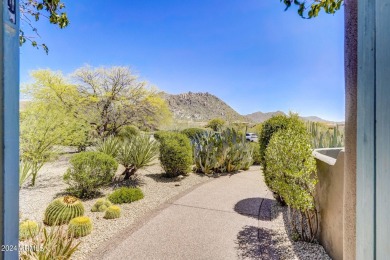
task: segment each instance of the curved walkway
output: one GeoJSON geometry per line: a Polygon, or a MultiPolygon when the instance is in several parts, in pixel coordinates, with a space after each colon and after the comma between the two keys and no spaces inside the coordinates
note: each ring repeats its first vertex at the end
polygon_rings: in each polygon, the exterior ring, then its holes
{"type": "Polygon", "coordinates": [[[264,183],[259,167],[251,167],[250,170],[236,174],[219,177],[198,187],[180,198],[172,202],[152,218],[138,228],[131,230],[124,236],[118,238],[112,245],[100,250],[98,258],[103,259],[143,259],[247,259],[273,259],[278,258],[269,245],[271,240],[267,231],[272,229],[271,214],[272,197],[264,183]]]}

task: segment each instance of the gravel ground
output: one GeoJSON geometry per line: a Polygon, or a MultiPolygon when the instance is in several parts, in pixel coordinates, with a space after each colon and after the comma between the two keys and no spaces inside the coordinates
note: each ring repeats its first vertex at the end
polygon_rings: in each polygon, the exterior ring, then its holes
{"type": "MultiPolygon", "coordinates": [[[[206,176],[195,174],[191,174],[185,177],[182,180],[165,178],[160,175],[163,171],[159,164],[156,164],[138,172],[138,178],[127,183],[134,186],[136,185],[141,188],[145,195],[144,199],[128,204],[121,204],[122,212],[120,219],[109,220],[103,219],[104,213],[94,212],[89,211],[97,199],[85,200],[84,204],[87,216],[91,217],[93,224],[93,231],[90,235],[80,239],[82,242],[72,259],[87,259],[87,255],[99,246],[103,242],[112,238],[123,229],[133,224],[144,216],[149,212],[180,193],[198,184],[210,180],[206,176]]],[[[35,220],[42,224],[44,212],[47,205],[55,198],[64,194],[67,185],[63,182],[62,177],[68,168],[70,155],[63,155],[55,162],[46,164],[42,169],[37,179],[37,183],[35,187],[24,187],[20,192],[20,215],[22,220],[27,219],[35,220]]],[[[102,190],[103,196],[109,194],[118,183],[112,187],[102,190]]]]}
{"type": "Polygon", "coordinates": [[[288,223],[287,214],[287,206],[280,206],[275,200],[271,208],[271,212],[273,225],[273,230],[271,235],[273,244],[273,249],[277,254],[281,260],[297,260],[295,259],[304,260],[332,260],[321,245],[316,243],[310,243],[299,241],[293,241],[289,236],[291,233],[291,229],[288,223]]]}

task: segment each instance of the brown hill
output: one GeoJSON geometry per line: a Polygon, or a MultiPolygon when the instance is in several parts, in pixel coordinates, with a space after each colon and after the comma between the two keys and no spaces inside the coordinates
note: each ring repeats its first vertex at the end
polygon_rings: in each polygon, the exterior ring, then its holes
{"type": "Polygon", "coordinates": [[[217,97],[209,93],[197,93],[189,92],[175,95],[164,93],[163,94],[175,119],[193,121],[207,121],[214,118],[221,118],[227,121],[233,122],[234,121],[249,121],[246,117],[241,115],[223,101],[217,97]]]}

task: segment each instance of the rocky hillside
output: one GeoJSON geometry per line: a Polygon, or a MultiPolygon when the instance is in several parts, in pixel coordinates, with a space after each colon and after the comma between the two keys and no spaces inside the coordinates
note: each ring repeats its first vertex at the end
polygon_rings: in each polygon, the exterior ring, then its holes
{"type": "Polygon", "coordinates": [[[248,121],[248,119],[238,113],[232,108],[223,101],[217,97],[209,93],[197,93],[190,92],[181,94],[174,95],[165,93],[163,94],[173,114],[175,119],[193,121],[207,121],[214,118],[221,118],[228,121],[248,121]]]}
{"type": "Polygon", "coordinates": [[[256,123],[260,123],[265,121],[272,117],[273,116],[282,114],[283,116],[285,113],[281,111],[277,111],[275,112],[269,112],[265,113],[261,112],[257,112],[250,114],[246,115],[246,117],[250,119],[252,121],[256,123]]]}

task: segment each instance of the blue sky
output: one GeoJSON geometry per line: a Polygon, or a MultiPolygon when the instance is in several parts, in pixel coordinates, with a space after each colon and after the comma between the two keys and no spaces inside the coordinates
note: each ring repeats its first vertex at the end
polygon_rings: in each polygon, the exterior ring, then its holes
{"type": "Polygon", "coordinates": [[[115,1],[111,2],[92,0],[75,1],[65,0],[67,12],[71,23],[68,28],[61,30],[47,23],[38,22],[38,29],[43,41],[49,46],[49,55],[26,45],[21,48],[21,82],[29,82],[29,72],[36,69],[49,68],[53,70],[60,70],[67,74],[86,64],[93,66],[109,66],[118,65],[131,67],[139,76],[167,93],[200,92],[209,92],[221,98],[241,114],[246,114],[258,111],[267,112],[279,110],[287,112],[291,110],[299,113],[304,116],[315,115],[326,119],[340,121],[344,121],[343,20],[343,9],[334,15],[321,14],[318,18],[307,20],[300,18],[294,8],[284,13],[284,7],[279,0],[193,0],[115,1]]]}

